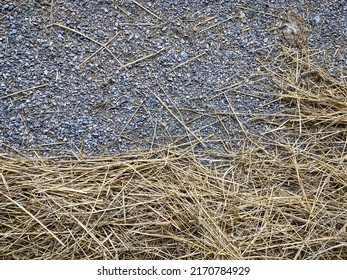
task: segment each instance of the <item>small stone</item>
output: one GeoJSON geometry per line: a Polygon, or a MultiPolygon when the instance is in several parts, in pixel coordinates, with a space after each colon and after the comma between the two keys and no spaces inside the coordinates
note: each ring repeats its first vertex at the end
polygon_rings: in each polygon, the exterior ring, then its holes
{"type": "Polygon", "coordinates": [[[319,25],[321,22],[321,17],[318,15],[317,15],[314,17],[314,21],[316,25],[319,25]]]}
{"type": "Polygon", "coordinates": [[[180,54],[180,56],[182,60],[186,60],[188,58],[188,54],[184,51],[183,50],[180,54]]]}

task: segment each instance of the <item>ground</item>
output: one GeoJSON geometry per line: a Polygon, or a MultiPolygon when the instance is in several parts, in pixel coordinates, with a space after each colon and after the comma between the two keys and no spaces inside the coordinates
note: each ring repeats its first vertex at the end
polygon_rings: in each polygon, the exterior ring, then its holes
{"type": "Polygon", "coordinates": [[[1,1],[0,43],[0,259],[310,259],[347,259],[347,160],[346,1],[62,1],[1,1]]]}
{"type": "Polygon", "coordinates": [[[226,145],[237,146],[244,131],[234,114],[244,123],[252,135],[266,131],[267,127],[256,122],[249,122],[253,114],[268,114],[279,109],[281,104],[268,104],[274,90],[259,78],[260,68],[257,59],[276,55],[276,48],[280,44],[287,46],[309,46],[314,49],[326,51],[326,56],[333,60],[339,70],[346,69],[346,49],[347,9],[345,1],[112,1],[7,1],[1,0],[0,45],[0,89],[1,149],[10,152],[14,149],[35,152],[39,155],[48,155],[63,152],[103,153],[124,152],[135,148],[145,149],[167,144],[177,144],[205,142],[201,149],[223,150],[226,145]]]}

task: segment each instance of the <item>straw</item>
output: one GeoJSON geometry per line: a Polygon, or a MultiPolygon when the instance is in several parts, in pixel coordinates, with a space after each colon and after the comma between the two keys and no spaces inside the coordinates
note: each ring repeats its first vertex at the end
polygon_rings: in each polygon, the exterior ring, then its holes
{"type": "MultiPolygon", "coordinates": [[[[247,134],[238,147],[230,147],[225,143],[228,150],[196,153],[195,146],[208,138],[194,137],[194,143],[171,145],[139,151],[130,151],[124,154],[92,156],[84,155],[55,158],[25,157],[14,152],[0,154],[0,250],[2,259],[246,259],[332,259],[341,260],[347,258],[347,152],[347,83],[341,78],[330,75],[314,61],[319,61],[319,53],[307,50],[288,49],[283,47],[280,53],[270,62],[261,62],[269,86],[276,89],[274,98],[284,105],[274,115],[264,114],[253,118],[271,125],[269,130],[258,138],[247,131],[248,127],[241,125],[247,134]]],[[[170,114],[176,116],[178,107],[170,109],[157,94],[158,99],[170,114]]],[[[240,112],[232,112],[236,117],[240,112]]]]}

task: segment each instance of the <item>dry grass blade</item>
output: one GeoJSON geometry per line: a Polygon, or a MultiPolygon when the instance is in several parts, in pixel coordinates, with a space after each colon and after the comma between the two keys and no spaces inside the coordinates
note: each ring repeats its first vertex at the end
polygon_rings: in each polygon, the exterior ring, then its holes
{"type": "Polygon", "coordinates": [[[1,98],[1,99],[5,99],[13,96],[16,95],[30,91],[45,87],[49,85],[47,82],[46,84],[42,84],[38,86],[36,86],[29,88],[17,91],[18,92],[13,92],[13,93],[6,95],[2,97],[1,98]]]}
{"type": "Polygon", "coordinates": [[[165,51],[165,48],[162,49],[154,53],[152,53],[148,55],[142,57],[128,63],[127,63],[121,67],[123,69],[128,67],[132,65],[142,61],[150,58],[155,56],[164,51],[165,51]]]}
{"type": "Polygon", "coordinates": [[[150,14],[159,20],[161,20],[161,18],[157,15],[151,11],[147,8],[143,6],[143,5],[138,2],[134,0],[131,1],[142,9],[146,11],[146,12],[150,14]]]}
{"type": "Polygon", "coordinates": [[[225,19],[220,22],[213,24],[204,29],[199,32],[202,33],[206,31],[222,24],[229,21],[230,20],[234,18],[234,16],[231,16],[225,19]]]}

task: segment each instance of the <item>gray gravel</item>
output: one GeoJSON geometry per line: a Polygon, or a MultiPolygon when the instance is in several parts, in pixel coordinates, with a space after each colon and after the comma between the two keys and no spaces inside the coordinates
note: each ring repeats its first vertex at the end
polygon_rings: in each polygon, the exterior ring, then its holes
{"type": "Polygon", "coordinates": [[[12,152],[16,150],[46,156],[72,151],[92,154],[122,152],[132,149],[152,148],[164,144],[182,144],[204,138],[206,146],[199,149],[224,149],[226,143],[231,147],[238,144],[243,132],[232,113],[233,109],[251,133],[261,133],[268,128],[260,124],[249,121],[252,114],[270,113],[279,108],[279,104],[266,105],[271,95],[266,82],[256,83],[257,77],[249,77],[260,70],[255,58],[257,54],[266,54],[275,50],[274,45],[283,44],[302,44],[306,42],[297,42],[297,31],[306,30],[307,45],[312,48],[327,50],[328,57],[333,60],[337,69],[346,71],[347,1],[173,1],[169,0],[145,1],[141,0],[109,1],[8,1],[0,0],[0,152],[12,152]],[[146,56],[150,56],[123,68],[117,60],[126,65],[146,56]],[[105,49],[98,49],[114,37],[105,49]],[[242,83],[229,89],[233,84],[242,83]]]}

